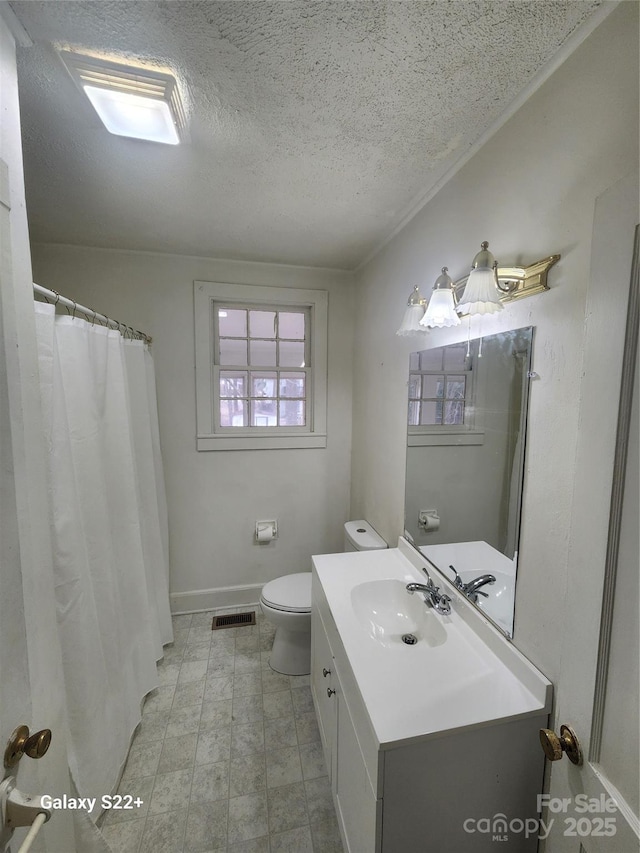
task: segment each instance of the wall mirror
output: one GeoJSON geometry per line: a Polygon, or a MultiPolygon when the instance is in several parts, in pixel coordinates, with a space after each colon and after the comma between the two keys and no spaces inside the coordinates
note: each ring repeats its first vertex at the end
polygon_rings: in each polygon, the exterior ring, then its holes
{"type": "Polygon", "coordinates": [[[427,349],[410,355],[405,505],[405,536],[438,571],[456,584],[508,637],[512,638],[525,457],[526,431],[533,334],[532,326],[455,344],[427,349]]]}

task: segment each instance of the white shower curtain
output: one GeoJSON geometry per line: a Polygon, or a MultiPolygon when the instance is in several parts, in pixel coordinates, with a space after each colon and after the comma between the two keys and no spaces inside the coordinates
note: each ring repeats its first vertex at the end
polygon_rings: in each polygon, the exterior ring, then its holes
{"type": "Polygon", "coordinates": [[[98,797],[113,790],[127,756],[131,736],[140,719],[141,698],[157,685],[156,661],[162,656],[162,645],[172,640],[168,593],[166,507],[160,460],[152,360],[142,343],[124,341],[119,333],[70,316],[56,316],[53,305],[35,303],[44,418],[49,458],[56,603],[67,698],[71,744],[70,767],[80,796],[98,797]]]}

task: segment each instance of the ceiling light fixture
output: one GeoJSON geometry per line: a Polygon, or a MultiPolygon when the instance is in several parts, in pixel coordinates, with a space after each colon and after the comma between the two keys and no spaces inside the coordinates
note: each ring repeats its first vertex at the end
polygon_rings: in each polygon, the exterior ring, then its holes
{"type": "Polygon", "coordinates": [[[167,144],[176,145],[184,138],[186,122],[176,80],[172,75],[145,68],[125,65],[69,51],[60,51],[60,56],[76,83],[87,96],[108,131],[116,135],[167,144]]]}
{"type": "Polygon", "coordinates": [[[427,331],[420,323],[425,311],[426,300],[421,295],[418,287],[416,284],[408,300],[401,324],[396,333],[398,336],[406,336],[417,335],[427,331]]]}
{"type": "Polygon", "coordinates": [[[439,328],[459,325],[461,321],[456,311],[455,285],[448,273],[448,267],[443,267],[440,275],[435,282],[432,295],[424,315],[420,321],[420,325],[427,328],[439,327],[439,328]]]}

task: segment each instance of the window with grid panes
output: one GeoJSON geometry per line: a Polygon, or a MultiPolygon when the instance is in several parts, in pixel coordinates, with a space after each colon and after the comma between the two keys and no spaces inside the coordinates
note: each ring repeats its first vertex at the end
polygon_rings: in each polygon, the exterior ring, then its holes
{"type": "Polygon", "coordinates": [[[194,282],[196,357],[197,446],[198,450],[302,448],[326,446],[327,323],[328,294],[324,291],[212,282],[194,282]]]}
{"type": "Polygon", "coordinates": [[[470,426],[468,416],[472,374],[470,358],[466,356],[467,348],[465,344],[434,348],[411,354],[410,359],[408,423],[410,427],[440,428],[470,426]]]}
{"type": "Polygon", "coordinates": [[[219,392],[216,419],[221,428],[241,428],[306,427],[310,404],[307,398],[309,351],[309,308],[246,307],[230,303],[214,302],[214,312],[216,356],[215,373],[219,392]]]}

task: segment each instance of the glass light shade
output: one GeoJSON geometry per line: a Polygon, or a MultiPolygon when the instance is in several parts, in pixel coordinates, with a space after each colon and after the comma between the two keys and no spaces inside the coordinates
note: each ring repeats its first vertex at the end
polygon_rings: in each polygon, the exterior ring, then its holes
{"type": "Polygon", "coordinates": [[[456,312],[453,287],[453,281],[447,273],[447,267],[442,267],[442,273],[436,280],[433,292],[425,313],[419,324],[425,327],[447,327],[459,325],[461,321],[456,312]]]}
{"type": "Polygon", "coordinates": [[[419,325],[421,319],[424,314],[426,300],[421,295],[418,287],[416,284],[408,300],[404,315],[400,326],[396,333],[397,335],[406,336],[422,333],[426,330],[419,325]]]}
{"type": "Polygon", "coordinates": [[[424,326],[419,325],[424,313],[424,305],[420,304],[409,304],[406,309],[400,326],[396,333],[398,336],[407,336],[423,334],[427,331],[424,326]]]}
{"type": "Polygon", "coordinates": [[[178,144],[180,140],[167,101],[100,87],[85,85],[84,90],[106,128],[111,134],[174,145],[178,144]]]}
{"type": "Polygon", "coordinates": [[[503,306],[500,300],[500,295],[497,289],[494,269],[472,269],[466,284],[463,295],[457,309],[460,314],[491,314],[502,310],[503,306]]]}

